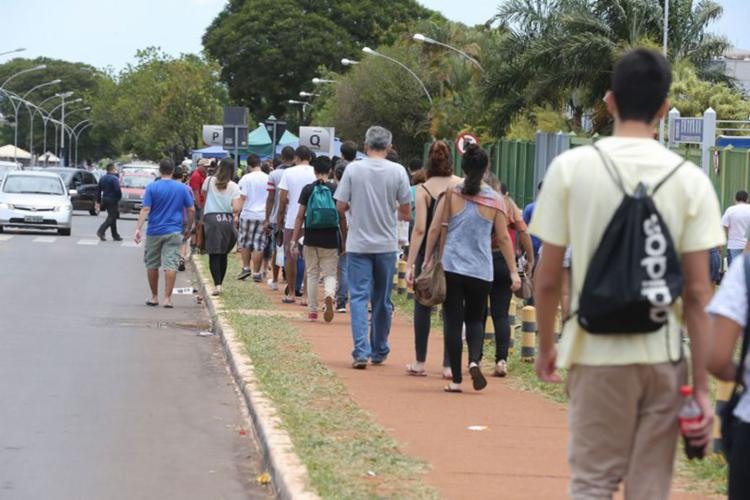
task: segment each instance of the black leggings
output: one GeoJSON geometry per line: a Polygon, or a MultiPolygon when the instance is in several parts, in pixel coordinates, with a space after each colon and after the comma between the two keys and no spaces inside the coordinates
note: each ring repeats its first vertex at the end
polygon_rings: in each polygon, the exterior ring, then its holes
{"type": "Polygon", "coordinates": [[[507,360],[510,340],[510,326],[508,312],[512,297],[510,272],[506,262],[501,252],[493,252],[494,280],[490,292],[490,307],[493,324],[494,325],[496,349],[495,356],[495,363],[501,360],[507,360]]]}
{"type": "Polygon", "coordinates": [[[209,267],[215,286],[221,285],[226,274],[228,263],[228,254],[209,254],[209,267]]]}
{"type": "MultiPolygon", "coordinates": [[[[414,325],[415,343],[416,361],[423,364],[426,360],[428,341],[431,328],[431,322],[432,308],[424,306],[415,299],[414,302],[414,315],[413,313],[414,325]]],[[[444,335],[443,350],[443,367],[450,366],[447,352],[446,339],[444,335]]],[[[415,268],[418,272],[422,268],[423,260],[420,256],[417,260],[415,268]]]]}
{"type": "Polygon", "coordinates": [[[736,420],[732,430],[732,450],[728,460],[729,464],[729,477],[728,496],[729,500],[742,500],[750,498],[750,424],[736,420]]]}
{"type": "Polygon", "coordinates": [[[469,362],[479,363],[481,361],[484,337],[484,320],[486,313],[487,297],[491,286],[490,282],[457,274],[446,272],[447,295],[444,304],[444,332],[454,383],[458,384],[462,382],[462,325],[466,324],[466,337],[469,355],[469,362]]]}

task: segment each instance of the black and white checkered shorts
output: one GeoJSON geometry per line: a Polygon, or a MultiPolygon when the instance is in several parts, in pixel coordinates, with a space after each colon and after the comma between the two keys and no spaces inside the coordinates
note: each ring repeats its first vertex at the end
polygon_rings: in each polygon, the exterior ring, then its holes
{"type": "Polygon", "coordinates": [[[269,237],[265,231],[263,231],[263,221],[245,219],[241,219],[238,243],[240,248],[256,251],[264,251],[268,243],[269,237]]]}

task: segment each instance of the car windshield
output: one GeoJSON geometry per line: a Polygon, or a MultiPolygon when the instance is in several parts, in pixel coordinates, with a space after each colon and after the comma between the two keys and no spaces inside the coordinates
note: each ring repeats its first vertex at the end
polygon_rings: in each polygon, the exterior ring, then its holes
{"type": "Polygon", "coordinates": [[[122,187],[127,188],[144,188],[154,181],[154,178],[150,176],[124,176],[122,183],[122,187]]]}
{"type": "Polygon", "coordinates": [[[6,178],[3,188],[4,193],[28,194],[60,195],[64,194],[64,189],[59,179],[52,177],[22,176],[15,175],[6,178]]]}
{"type": "Polygon", "coordinates": [[[73,172],[68,170],[64,170],[60,171],[50,170],[50,172],[57,173],[63,180],[65,184],[69,184],[70,181],[73,175],[73,172]]]}

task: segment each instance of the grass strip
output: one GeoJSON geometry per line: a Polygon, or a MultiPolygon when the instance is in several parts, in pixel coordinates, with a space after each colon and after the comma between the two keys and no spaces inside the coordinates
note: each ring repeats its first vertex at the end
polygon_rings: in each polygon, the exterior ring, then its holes
{"type": "MultiPolygon", "coordinates": [[[[428,464],[401,453],[396,442],[371,416],[354,402],[340,379],[320,361],[310,345],[289,320],[278,316],[255,316],[236,312],[251,309],[272,309],[272,304],[255,283],[234,280],[241,267],[236,258],[231,258],[222,296],[226,317],[240,337],[253,363],[255,373],[265,393],[273,402],[280,415],[283,427],[290,435],[296,452],[308,469],[312,489],[325,499],[345,499],[356,498],[371,499],[388,498],[431,499],[438,498],[437,491],[423,482],[423,474],[428,468],[428,464]]],[[[203,262],[207,265],[207,258],[202,255],[203,262]]]]}

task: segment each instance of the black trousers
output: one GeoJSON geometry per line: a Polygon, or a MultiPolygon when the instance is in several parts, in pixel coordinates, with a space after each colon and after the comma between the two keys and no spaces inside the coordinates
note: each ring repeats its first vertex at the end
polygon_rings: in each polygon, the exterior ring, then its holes
{"type": "Polygon", "coordinates": [[[113,238],[119,238],[119,234],[117,228],[117,220],[119,216],[119,208],[117,202],[103,201],[101,208],[107,210],[107,217],[103,224],[98,229],[97,233],[103,236],[109,227],[113,238]]]}
{"type": "Polygon", "coordinates": [[[209,267],[215,286],[221,285],[226,274],[228,263],[228,254],[209,254],[209,267]]]}
{"type": "Polygon", "coordinates": [[[444,305],[444,331],[452,373],[454,383],[458,384],[462,382],[462,326],[466,324],[466,339],[468,346],[469,362],[479,363],[481,361],[484,337],[484,326],[487,298],[491,286],[490,282],[453,273],[446,272],[447,293],[444,305]]]}
{"type": "MultiPolygon", "coordinates": [[[[426,361],[428,341],[431,328],[431,324],[432,308],[424,306],[418,302],[415,297],[414,304],[414,312],[413,317],[415,340],[415,345],[416,361],[422,363],[426,361]]],[[[447,351],[445,335],[444,338],[443,358],[442,367],[450,367],[447,351]]],[[[423,257],[419,255],[415,264],[415,271],[420,273],[423,266],[423,257]]]]}
{"type": "Polygon", "coordinates": [[[736,421],[732,431],[732,451],[729,457],[729,475],[728,496],[729,500],[745,500],[750,498],[750,424],[738,421],[736,421]]]}
{"type": "Polygon", "coordinates": [[[510,340],[510,326],[508,314],[509,307],[512,297],[510,272],[506,262],[501,252],[493,252],[494,280],[491,287],[490,294],[490,308],[495,334],[495,343],[496,347],[495,358],[495,363],[501,360],[507,360],[510,340]]]}

